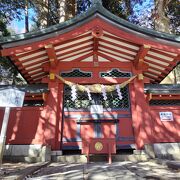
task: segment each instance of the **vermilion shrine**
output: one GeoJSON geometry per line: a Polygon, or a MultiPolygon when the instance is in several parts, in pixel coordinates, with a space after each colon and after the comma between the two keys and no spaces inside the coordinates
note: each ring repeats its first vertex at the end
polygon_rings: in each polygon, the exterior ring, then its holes
{"type": "MultiPolygon", "coordinates": [[[[86,148],[90,145],[92,139],[94,151],[101,152],[103,149],[103,142],[109,139],[115,141],[115,150],[132,148],[139,149],[143,149],[145,144],[161,143],[180,142],[180,89],[179,85],[163,85],[159,84],[179,62],[180,58],[180,40],[177,36],[171,35],[140,27],[132,24],[112,14],[102,7],[101,3],[97,1],[87,12],[63,23],[35,32],[3,38],[0,42],[0,55],[9,58],[27,82],[29,84],[22,87],[15,87],[26,92],[23,108],[13,108],[11,112],[7,135],[6,144],[24,145],[35,144],[46,145],[50,146],[52,151],[81,150],[82,153],[87,153],[86,148]]],[[[4,108],[0,108],[0,121],[2,121],[4,108]]]]}

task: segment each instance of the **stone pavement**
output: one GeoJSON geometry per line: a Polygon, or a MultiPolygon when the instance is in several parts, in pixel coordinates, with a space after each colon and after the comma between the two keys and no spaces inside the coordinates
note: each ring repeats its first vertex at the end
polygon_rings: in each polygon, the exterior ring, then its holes
{"type": "Polygon", "coordinates": [[[78,180],[106,180],[106,179],[110,180],[114,180],[123,179],[131,180],[138,179],[136,180],[147,179],[160,179],[164,180],[173,179],[180,179],[180,171],[178,170],[169,169],[166,165],[159,164],[154,160],[144,162],[132,162],[128,161],[120,162],[115,162],[110,165],[105,162],[101,162],[95,163],[95,162],[87,164],[65,164],[59,163],[41,164],[24,164],[24,169],[21,164],[18,171],[18,167],[16,164],[16,167],[11,173],[3,175],[1,179],[16,179],[39,180],[78,180]],[[19,172],[19,176],[17,176],[18,172],[19,172]]]}
{"type": "Polygon", "coordinates": [[[42,163],[38,163],[30,164],[19,162],[21,163],[3,163],[3,164],[0,169],[0,180],[19,180],[23,179],[30,174],[31,174],[41,168],[43,168],[43,167],[48,165],[49,164],[48,162],[42,163]]]}

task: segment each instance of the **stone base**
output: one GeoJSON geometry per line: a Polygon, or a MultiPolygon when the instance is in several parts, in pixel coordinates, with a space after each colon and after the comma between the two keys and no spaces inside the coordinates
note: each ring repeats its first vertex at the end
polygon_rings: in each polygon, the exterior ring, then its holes
{"type": "Polygon", "coordinates": [[[176,162],[172,161],[168,161],[166,164],[169,168],[173,169],[180,170],[180,161],[174,161],[176,162]]]}
{"type": "Polygon", "coordinates": [[[148,155],[152,158],[166,159],[169,160],[180,160],[180,143],[154,143],[156,144],[145,145],[145,150],[148,155]]]}
{"type": "Polygon", "coordinates": [[[52,161],[54,162],[69,163],[87,163],[87,159],[85,155],[64,155],[60,156],[52,156],[52,161]]]}
{"type": "Polygon", "coordinates": [[[40,162],[44,162],[51,161],[51,151],[50,147],[41,145],[7,145],[5,146],[4,155],[4,160],[8,160],[14,162],[26,162],[31,163],[40,162]]]}
{"type": "MultiPolygon", "coordinates": [[[[53,156],[52,160],[53,162],[70,163],[87,163],[87,159],[86,155],[64,155],[60,156],[53,156]]],[[[131,155],[121,154],[123,155],[112,155],[112,162],[117,162],[126,161],[137,162],[148,161],[149,159],[149,157],[148,156],[144,154],[138,155],[133,154],[131,155]]],[[[90,155],[90,162],[108,162],[108,155],[90,155]]]]}

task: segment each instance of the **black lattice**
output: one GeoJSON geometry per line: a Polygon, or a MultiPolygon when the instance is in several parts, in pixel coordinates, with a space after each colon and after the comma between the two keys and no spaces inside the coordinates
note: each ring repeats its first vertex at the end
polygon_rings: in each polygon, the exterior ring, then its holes
{"type": "Polygon", "coordinates": [[[89,100],[88,96],[86,92],[77,92],[77,99],[74,101],[71,100],[71,89],[69,86],[65,85],[64,92],[64,107],[68,109],[71,108],[76,110],[81,109],[89,109],[90,107],[90,105],[95,104],[95,101],[98,101],[98,105],[103,105],[104,110],[105,109],[109,108],[114,109],[128,109],[130,106],[129,102],[129,98],[128,87],[125,87],[121,89],[121,91],[123,98],[124,99],[120,100],[118,95],[116,91],[115,91],[108,93],[107,94],[107,100],[105,100],[103,99],[103,95],[100,93],[91,93],[92,100],[89,100]]]}
{"type": "Polygon", "coordinates": [[[60,73],[61,77],[92,77],[92,73],[91,72],[87,72],[81,71],[78,69],[73,69],[73,71],[63,72],[60,73]]]}
{"type": "Polygon", "coordinates": [[[180,106],[180,100],[152,100],[148,103],[152,106],[160,106],[158,105],[163,106],[180,106]]]}
{"type": "Polygon", "coordinates": [[[102,72],[100,73],[100,77],[112,77],[116,78],[123,77],[131,77],[131,73],[127,72],[122,72],[118,69],[112,69],[111,71],[107,72],[102,72]]]}

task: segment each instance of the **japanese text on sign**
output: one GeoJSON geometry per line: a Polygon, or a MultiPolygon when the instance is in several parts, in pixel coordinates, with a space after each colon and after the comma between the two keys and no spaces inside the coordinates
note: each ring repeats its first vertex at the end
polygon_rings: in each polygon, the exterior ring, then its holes
{"type": "Polygon", "coordinates": [[[173,113],[171,112],[159,112],[161,122],[162,121],[173,121],[174,120],[173,117],[173,113]]]}
{"type": "Polygon", "coordinates": [[[8,89],[0,91],[0,107],[22,107],[24,99],[25,92],[24,92],[17,90],[11,89],[8,89]]]}

